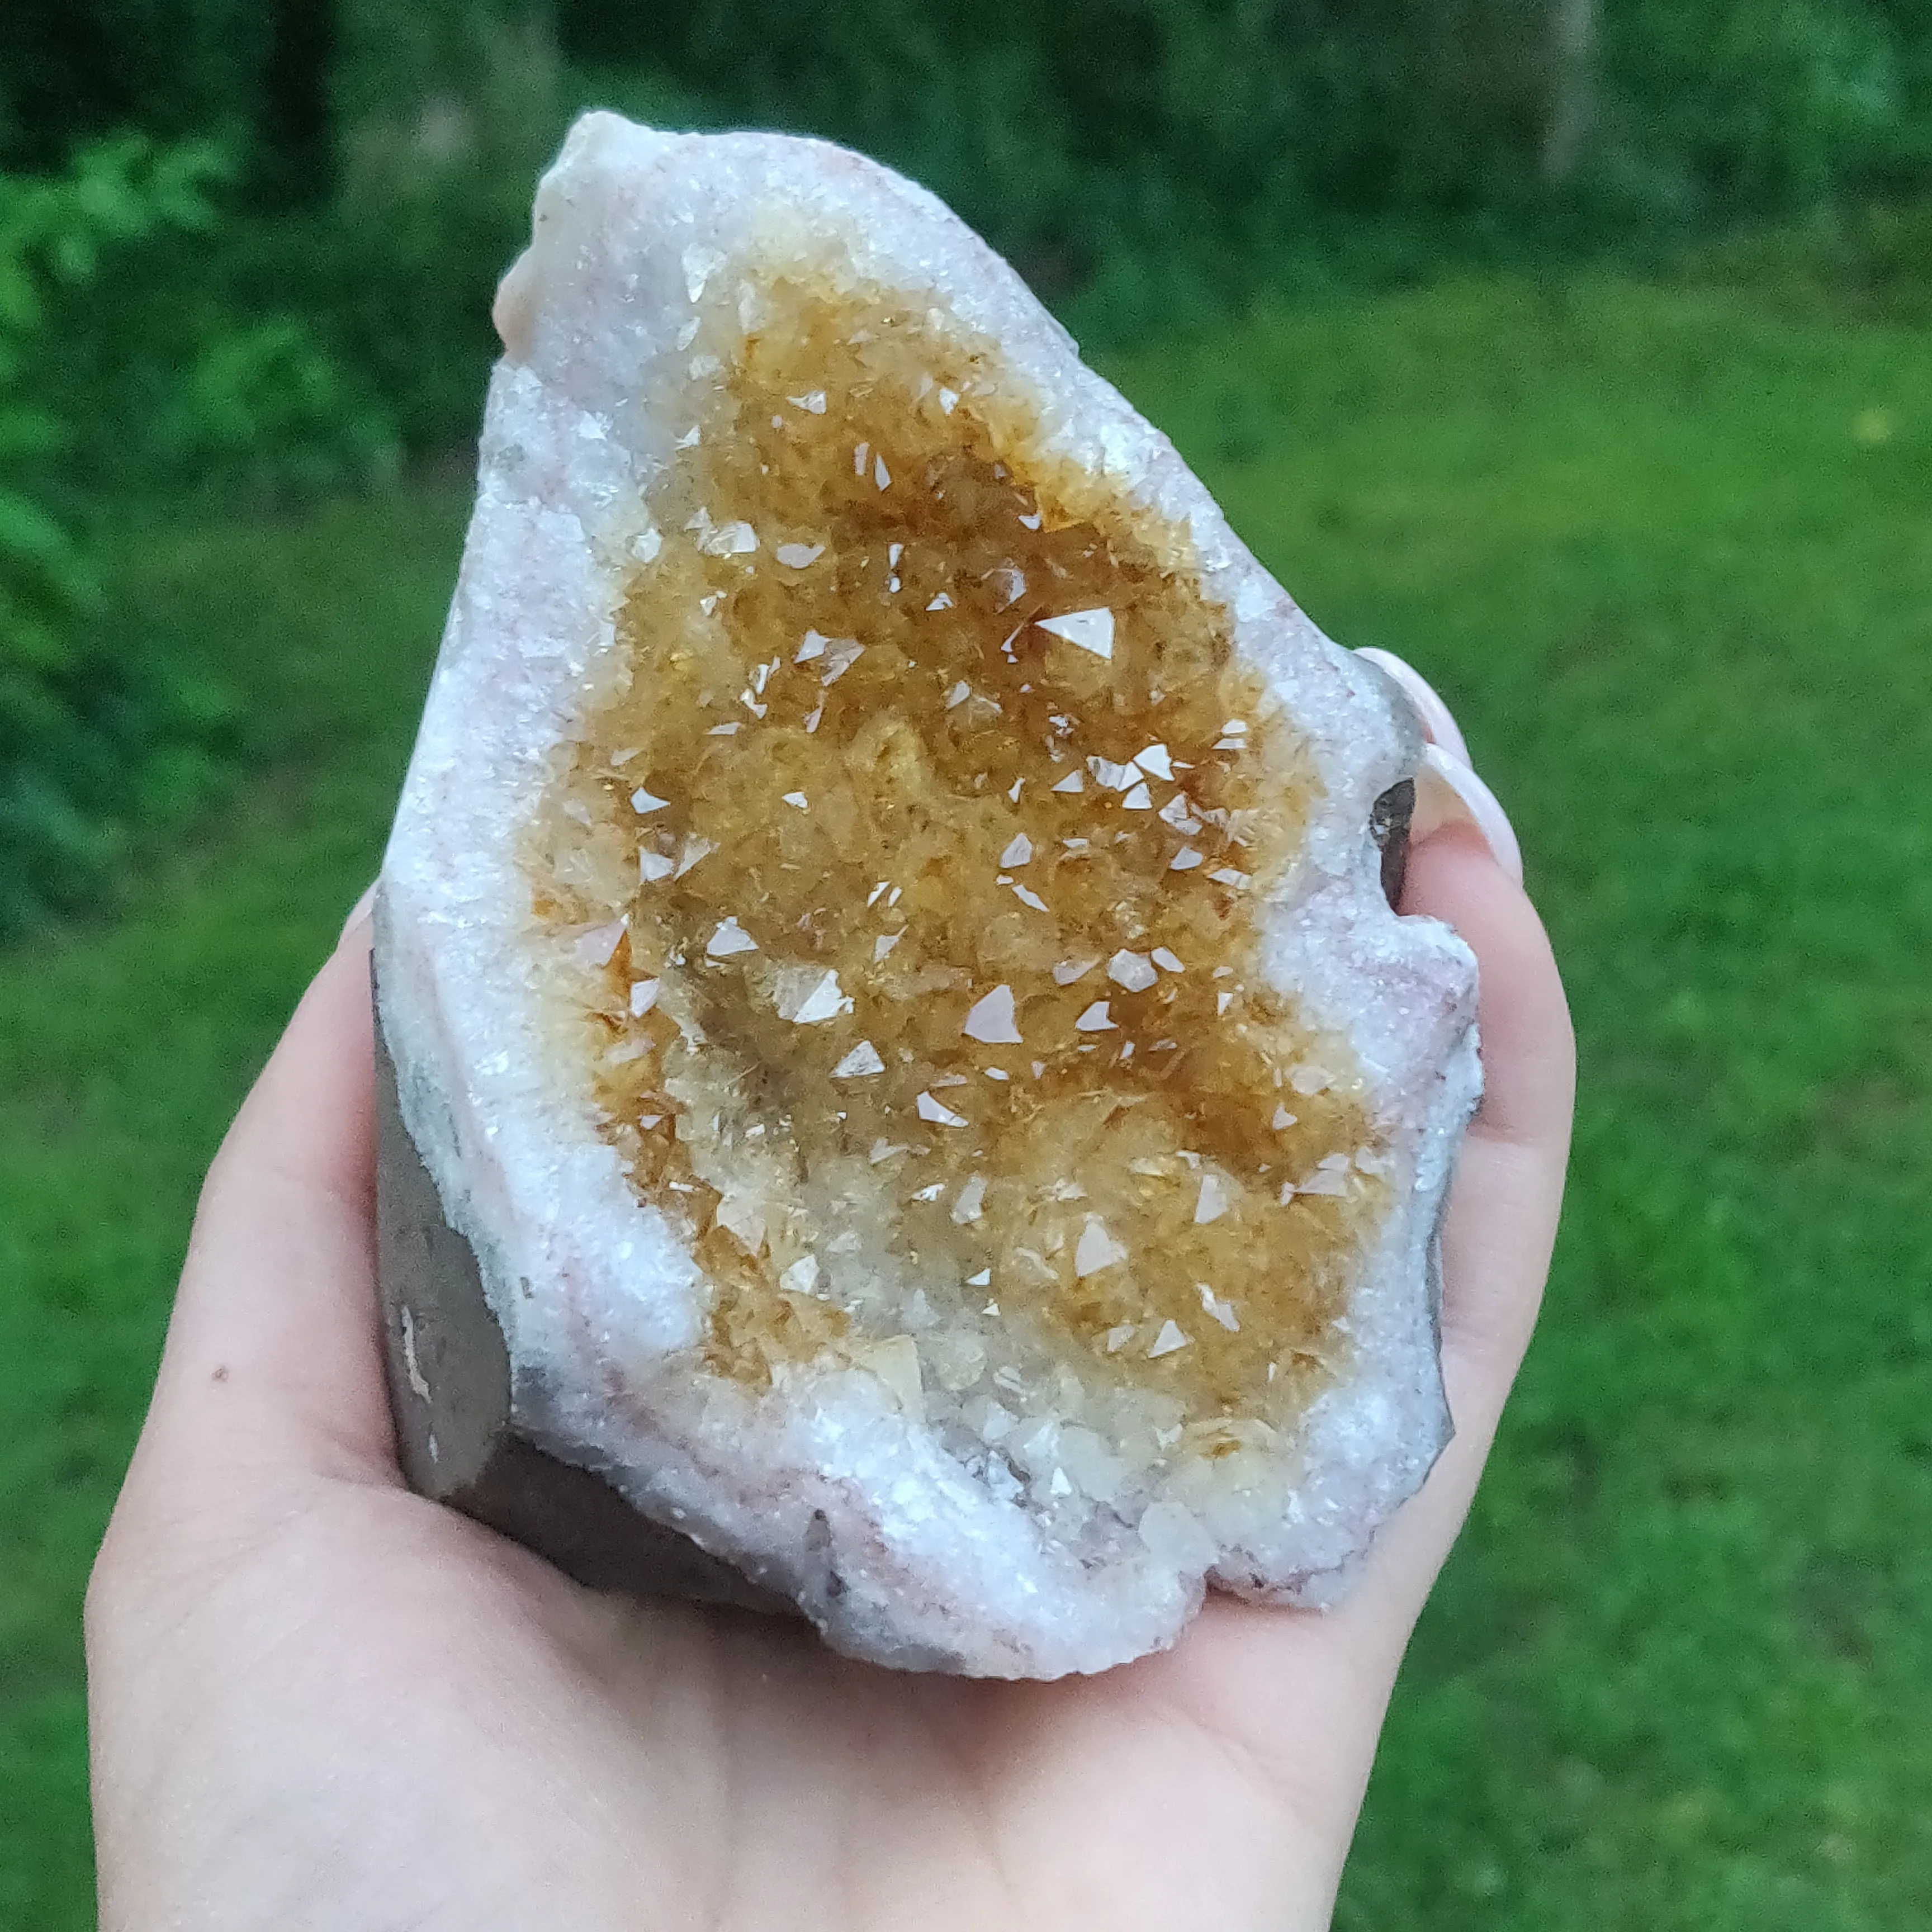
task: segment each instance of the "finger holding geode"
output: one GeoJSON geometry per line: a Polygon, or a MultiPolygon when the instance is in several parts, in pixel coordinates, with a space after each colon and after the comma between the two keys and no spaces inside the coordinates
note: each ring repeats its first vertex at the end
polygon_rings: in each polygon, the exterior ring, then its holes
{"type": "Polygon", "coordinates": [[[505,282],[475,521],[378,897],[380,1033],[394,1078],[382,1161],[382,1278],[400,1438],[410,1476],[590,1579],[799,1606],[839,1649],[885,1663],[1018,1677],[1100,1669],[1172,1642],[1211,1586],[1283,1602],[1324,1602],[1438,1454],[1450,1429],[1437,1362],[1434,1228],[1477,1086],[1472,958],[1444,926],[1394,914],[1383,886],[1420,748],[1413,716],[1381,674],[1325,640],[1250,556],[1168,445],[1091,372],[1013,274],[928,195],[848,153],[775,136],[667,136],[600,115],[580,122],[538,194],[533,245],[505,282]]]}

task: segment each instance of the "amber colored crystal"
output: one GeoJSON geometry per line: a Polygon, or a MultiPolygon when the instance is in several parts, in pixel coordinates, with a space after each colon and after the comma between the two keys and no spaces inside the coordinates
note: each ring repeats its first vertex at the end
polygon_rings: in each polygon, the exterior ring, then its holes
{"type": "Polygon", "coordinates": [[[994,382],[995,358],[953,321],[862,287],[836,264],[718,301],[688,350],[702,407],[638,512],[614,679],[595,692],[556,771],[526,862],[576,1005],[568,1038],[638,1194],[681,1228],[711,1287],[707,1363],[756,1384],[829,1352],[864,1362],[964,1418],[1153,1390],[1204,1456],[1239,1446],[1240,1424],[1289,1418],[1341,1362],[1336,1322],[1384,1170],[1349,1055],[1262,976],[1259,897],[1291,866],[1316,784],[1294,731],[1232,654],[1227,615],[1202,596],[1190,536],[1058,456],[1038,402],[994,382]]]}

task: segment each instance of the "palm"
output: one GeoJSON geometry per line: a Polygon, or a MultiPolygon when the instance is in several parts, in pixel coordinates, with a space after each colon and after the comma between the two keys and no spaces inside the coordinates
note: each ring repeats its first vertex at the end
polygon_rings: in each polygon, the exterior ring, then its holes
{"type": "MultiPolygon", "coordinates": [[[[491,1534],[394,1488],[331,1477],[209,1568],[185,1569],[172,1582],[186,1616],[176,1640],[208,1663],[252,1657],[245,1736],[236,1749],[235,1712],[218,1702],[170,1728],[174,1750],[226,1763],[277,1856],[268,1873],[227,1848],[200,1880],[244,1924],[288,1910],[271,1876],[294,1863],[318,1923],[492,1925],[958,1927],[1170,1924],[1184,1906],[1216,1926],[1315,1923],[1333,1870],[1312,1848],[1334,1840],[1332,1817],[1306,1816],[1308,1768],[1330,1754],[1277,1717],[1307,1646],[1283,1644],[1279,1617],[1216,1605],[1178,1654],[1098,1679],[1004,1686],[890,1675],[832,1656],[798,1625],[596,1597],[491,1534]],[[1255,1682],[1256,1644],[1268,1646],[1276,1681],[1255,1682]],[[391,1855],[399,1841],[413,1850],[400,1876],[391,1855]]],[[[1294,1619],[1293,1634],[1318,1636],[1319,1621],[1294,1619]]]]}
{"type": "MultiPolygon", "coordinates": [[[[1540,1284],[1562,1160],[1568,1049],[1552,974],[1520,996],[1535,1006],[1545,1091],[1518,1099],[1526,1125],[1494,1108],[1466,1158],[1447,1239],[1450,1277],[1484,1280],[1448,1361],[1461,1434],[1424,1494],[1391,1527],[1348,1606],[1324,1617],[1214,1602],[1174,1652],[1099,1678],[1007,1685],[891,1674],[832,1656],[801,1624],[604,1598],[400,1486],[380,1387],[368,1274],[366,1039],[355,961],[339,955],[314,990],[212,1181],[149,1426],[98,1576],[91,1627],[106,1932],[189,1918],[196,1926],[705,1928],[1135,1928],[1190,1921],[1231,1929],[1323,1924],[1403,1641],[1466,1505],[1540,1284]],[[244,1146],[280,1129],[288,1143],[250,1163],[244,1146]]],[[[1547,971],[1532,917],[1508,905],[1521,976],[1547,971]]],[[[1437,869],[1493,866],[1445,838],[1437,869]]],[[[1508,975],[1485,953],[1486,1000],[1508,975]]]]}

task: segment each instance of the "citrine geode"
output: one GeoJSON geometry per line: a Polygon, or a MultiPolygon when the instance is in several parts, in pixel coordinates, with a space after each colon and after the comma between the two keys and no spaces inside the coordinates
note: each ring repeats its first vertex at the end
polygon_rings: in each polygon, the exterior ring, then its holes
{"type": "Polygon", "coordinates": [[[1379,673],[1325,640],[1246,552],[1169,446],[1095,375],[1006,268],[929,196],[854,155],[784,137],[664,136],[598,115],[580,122],[539,194],[532,247],[505,283],[475,522],[378,901],[378,1004],[396,1103],[385,1166],[385,1285],[400,1432],[412,1478],[592,1576],[800,1606],[839,1648],[884,1662],[1012,1676],[1099,1669],[1173,1640],[1210,1585],[1273,1600],[1326,1601],[1447,1438],[1434,1333],[1436,1220],[1477,1082],[1470,956],[1444,927],[1394,913],[1382,888],[1389,814],[1419,755],[1414,722],[1379,673]]]}

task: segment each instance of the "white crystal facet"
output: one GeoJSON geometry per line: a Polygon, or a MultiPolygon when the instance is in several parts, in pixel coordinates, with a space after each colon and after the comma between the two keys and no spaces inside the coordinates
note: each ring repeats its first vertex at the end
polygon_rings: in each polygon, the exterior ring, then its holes
{"type": "Polygon", "coordinates": [[[1105,607],[1080,610],[1036,620],[1039,628],[1102,658],[1112,658],[1114,633],[1114,613],[1105,607]]]}
{"type": "Polygon", "coordinates": [[[1000,985],[983,996],[969,1010],[962,1030],[965,1035],[986,1043],[1020,1043],[1022,1039],[1016,1024],[1013,993],[1010,986],[1000,985]]]}

